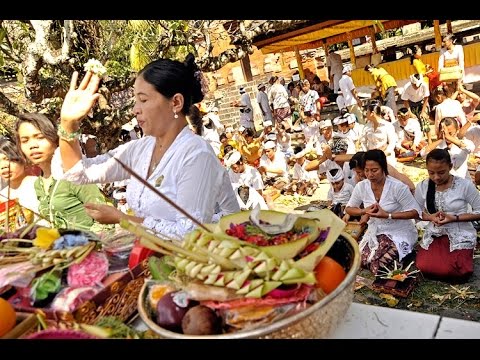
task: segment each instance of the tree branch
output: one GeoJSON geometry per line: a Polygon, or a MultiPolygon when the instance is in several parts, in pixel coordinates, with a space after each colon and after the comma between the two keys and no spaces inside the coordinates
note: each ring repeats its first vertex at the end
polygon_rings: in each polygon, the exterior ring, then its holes
{"type": "Polygon", "coordinates": [[[44,99],[46,94],[42,89],[40,82],[39,70],[45,63],[52,66],[56,66],[68,60],[71,40],[73,32],[72,20],[65,20],[63,30],[63,43],[60,51],[53,48],[49,40],[52,36],[52,30],[53,20],[30,20],[35,33],[35,38],[33,42],[29,44],[24,66],[25,88],[27,98],[36,103],[40,102],[44,99]]]}
{"type": "Polygon", "coordinates": [[[25,111],[24,108],[16,104],[11,101],[5,96],[3,92],[0,92],[0,111],[2,111],[8,114],[15,116],[25,111]]]}
{"type": "Polygon", "coordinates": [[[230,49],[224,51],[219,55],[214,57],[210,57],[204,60],[199,61],[198,64],[202,71],[206,72],[210,72],[215,71],[221,68],[227,64],[231,62],[235,62],[240,60],[244,58],[248,54],[253,54],[253,47],[249,46],[243,47],[244,46],[230,49]]]}

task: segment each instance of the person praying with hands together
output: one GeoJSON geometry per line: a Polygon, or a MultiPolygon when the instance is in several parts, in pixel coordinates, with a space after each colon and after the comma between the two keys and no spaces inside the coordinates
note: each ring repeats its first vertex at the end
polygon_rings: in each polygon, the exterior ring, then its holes
{"type": "Polygon", "coordinates": [[[351,197],[346,206],[345,212],[351,216],[362,216],[361,222],[367,222],[368,227],[359,245],[361,252],[361,258],[362,266],[367,268],[375,275],[381,267],[392,268],[394,261],[401,262],[405,256],[411,252],[417,240],[418,233],[413,220],[417,218],[421,213],[420,207],[409,190],[408,186],[389,175],[386,157],[383,151],[376,149],[365,152],[364,158],[365,162],[364,171],[366,179],[358,182],[354,189],[351,197]],[[365,208],[359,208],[363,202],[365,208]]]}

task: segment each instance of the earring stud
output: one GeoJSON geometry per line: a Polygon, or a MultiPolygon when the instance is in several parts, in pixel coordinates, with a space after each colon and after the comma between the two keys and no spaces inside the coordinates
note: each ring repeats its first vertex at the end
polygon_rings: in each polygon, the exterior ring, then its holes
{"type": "Polygon", "coordinates": [[[174,118],[177,119],[178,117],[178,115],[175,111],[174,113],[174,118]]]}

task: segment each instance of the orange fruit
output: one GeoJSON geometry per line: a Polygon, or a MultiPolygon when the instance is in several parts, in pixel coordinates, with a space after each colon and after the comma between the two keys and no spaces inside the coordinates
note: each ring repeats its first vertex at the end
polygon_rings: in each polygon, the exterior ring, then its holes
{"type": "Polygon", "coordinates": [[[0,337],[4,335],[10,331],[16,324],[16,313],[13,307],[6,299],[0,298],[0,337]]]}
{"type": "Polygon", "coordinates": [[[342,265],[332,258],[325,255],[316,267],[314,271],[316,279],[316,287],[321,288],[324,292],[328,294],[332,292],[344,279],[346,277],[346,273],[342,265]]]}

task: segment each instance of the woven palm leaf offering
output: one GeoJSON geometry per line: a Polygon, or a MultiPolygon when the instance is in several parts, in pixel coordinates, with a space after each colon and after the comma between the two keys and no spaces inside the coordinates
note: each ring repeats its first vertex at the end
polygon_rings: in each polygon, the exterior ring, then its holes
{"type": "MultiPolygon", "coordinates": [[[[73,311],[71,302],[67,301],[65,294],[70,292],[74,288],[89,287],[90,291],[83,292],[93,296],[97,291],[93,288],[106,274],[105,267],[108,271],[108,261],[102,258],[101,254],[95,250],[98,239],[95,234],[83,231],[40,227],[36,226],[22,230],[19,238],[11,237],[2,240],[0,244],[0,288],[4,286],[14,286],[17,290],[15,294],[10,301],[18,308],[26,309],[47,306],[55,310],[73,311]],[[23,234],[31,234],[34,227],[35,236],[31,239],[27,239],[23,234]],[[96,270],[92,273],[86,270],[90,268],[96,270]]],[[[75,298],[70,294],[70,298],[75,298]]]]}
{"type": "Polygon", "coordinates": [[[153,233],[139,225],[126,221],[120,225],[140,237],[140,244],[157,252],[161,258],[153,257],[149,259],[152,280],[147,281],[141,290],[138,302],[139,314],[147,325],[160,336],[168,338],[255,338],[326,337],[342,319],[352,300],[355,275],[359,266],[359,252],[355,241],[347,234],[340,235],[345,224],[328,209],[301,215],[269,211],[251,210],[223,217],[218,224],[205,224],[185,236],[181,242],[153,233]],[[330,261],[338,265],[337,273],[325,272],[322,262],[327,254],[330,261]]]}

